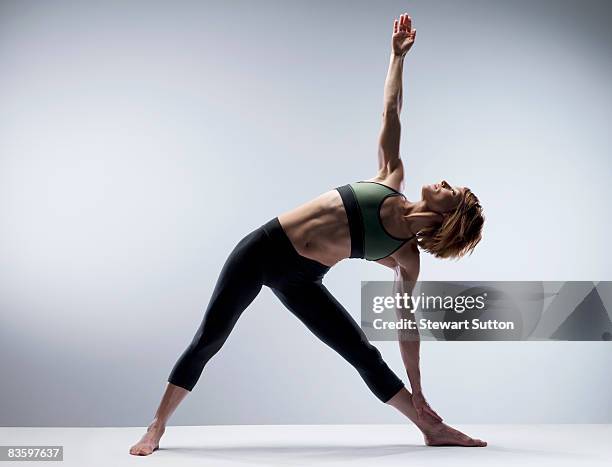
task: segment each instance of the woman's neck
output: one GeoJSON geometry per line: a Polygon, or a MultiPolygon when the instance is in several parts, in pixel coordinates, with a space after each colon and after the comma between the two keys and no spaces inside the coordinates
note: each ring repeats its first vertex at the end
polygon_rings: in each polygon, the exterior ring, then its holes
{"type": "Polygon", "coordinates": [[[406,200],[402,207],[402,216],[409,228],[409,230],[415,234],[424,228],[430,227],[439,224],[441,221],[441,215],[431,210],[425,201],[421,200],[413,202],[406,200]]]}

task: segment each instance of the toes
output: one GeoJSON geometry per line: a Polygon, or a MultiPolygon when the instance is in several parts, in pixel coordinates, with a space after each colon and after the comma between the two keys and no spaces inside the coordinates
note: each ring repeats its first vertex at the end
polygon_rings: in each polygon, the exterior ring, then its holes
{"type": "Polygon", "coordinates": [[[476,447],[484,447],[488,444],[487,443],[479,439],[471,439],[471,441],[470,445],[476,447]]]}
{"type": "Polygon", "coordinates": [[[130,449],[130,454],[139,456],[143,456],[151,454],[152,450],[148,447],[144,446],[135,446],[130,449]]]}

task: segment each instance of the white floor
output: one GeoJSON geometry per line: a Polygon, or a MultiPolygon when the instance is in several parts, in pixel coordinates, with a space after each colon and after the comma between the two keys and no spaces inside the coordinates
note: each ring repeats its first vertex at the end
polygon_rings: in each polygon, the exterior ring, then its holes
{"type": "Polygon", "coordinates": [[[242,426],[168,427],[157,451],[148,457],[135,457],[128,454],[129,447],[140,438],[144,428],[14,428],[0,427],[0,445],[64,445],[64,462],[60,465],[77,467],[138,465],[179,467],[186,466],[300,466],[305,465],[324,466],[454,466],[502,465],[539,466],[579,466],[612,465],[612,425],[462,425],[457,427],[471,435],[488,441],[489,446],[485,448],[459,448],[453,447],[431,448],[424,446],[420,434],[410,426],[396,425],[341,425],[265,426],[242,426]]]}

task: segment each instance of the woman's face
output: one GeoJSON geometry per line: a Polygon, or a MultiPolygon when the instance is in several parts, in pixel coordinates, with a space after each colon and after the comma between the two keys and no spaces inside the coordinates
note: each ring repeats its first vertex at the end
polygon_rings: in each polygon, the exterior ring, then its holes
{"type": "Polygon", "coordinates": [[[424,185],[422,188],[422,198],[431,210],[440,213],[451,211],[457,207],[463,194],[464,187],[451,186],[446,180],[442,180],[441,182],[429,185],[424,185]]]}

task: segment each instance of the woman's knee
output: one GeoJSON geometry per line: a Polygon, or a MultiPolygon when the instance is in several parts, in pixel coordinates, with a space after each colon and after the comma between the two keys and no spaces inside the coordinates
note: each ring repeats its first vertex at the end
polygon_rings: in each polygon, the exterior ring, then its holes
{"type": "Polygon", "coordinates": [[[350,360],[353,365],[364,369],[376,367],[386,366],[384,361],[380,352],[376,347],[369,343],[362,344],[351,352],[350,360]]]}

